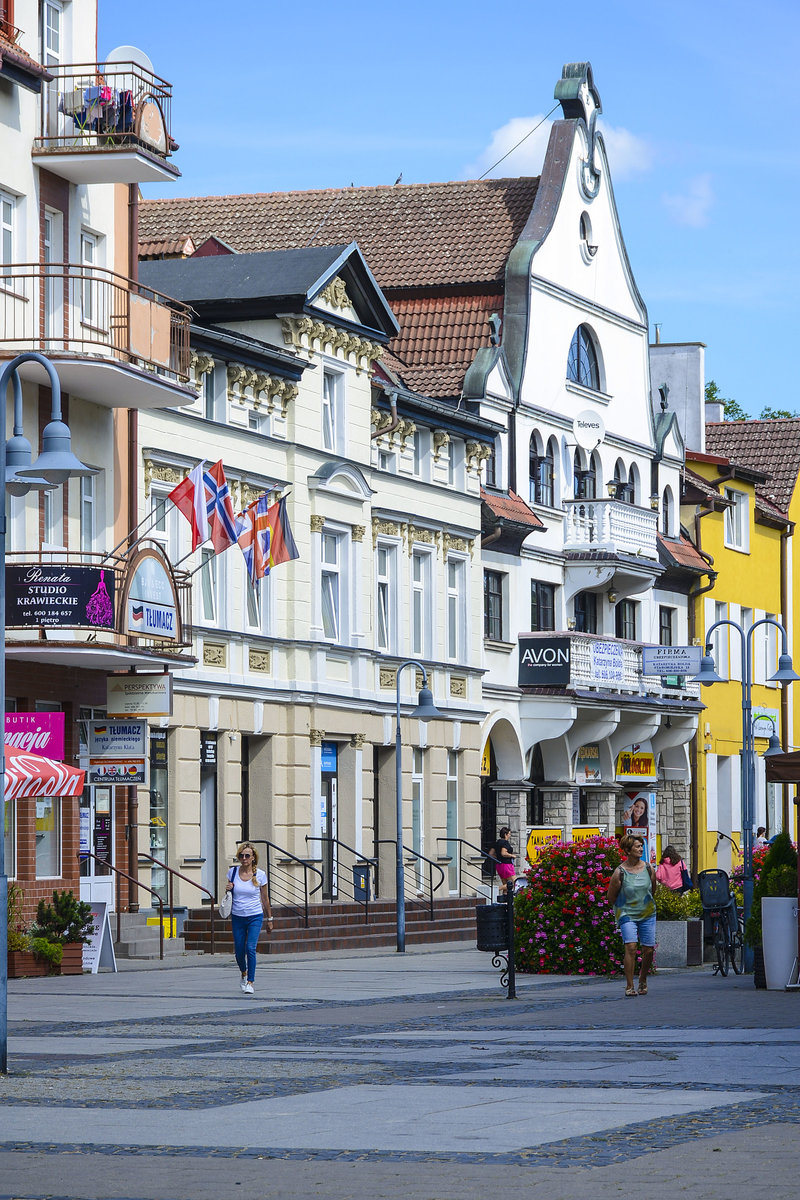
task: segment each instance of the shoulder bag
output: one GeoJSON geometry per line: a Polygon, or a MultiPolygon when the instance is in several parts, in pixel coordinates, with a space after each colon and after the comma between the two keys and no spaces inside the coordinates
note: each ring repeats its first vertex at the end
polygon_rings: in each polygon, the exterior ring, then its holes
{"type": "MultiPolygon", "coordinates": [[[[218,914],[223,919],[227,919],[231,916],[233,897],[233,891],[228,892],[226,891],[218,905],[218,914]]],[[[236,868],[234,866],[233,870],[227,877],[230,882],[234,881],[235,872],[236,868]]]]}
{"type": "Polygon", "coordinates": [[[691,876],[684,862],[681,859],[681,869],[682,891],[686,891],[693,890],[693,884],[691,876]]]}

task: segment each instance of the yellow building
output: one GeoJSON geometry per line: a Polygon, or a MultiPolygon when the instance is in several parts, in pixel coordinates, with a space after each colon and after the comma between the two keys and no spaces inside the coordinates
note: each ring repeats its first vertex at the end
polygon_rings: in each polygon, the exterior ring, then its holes
{"type": "MultiPolygon", "coordinates": [[[[716,866],[729,871],[741,861],[742,829],[740,759],[743,727],[743,670],[749,669],[757,760],[756,775],[755,826],[765,825],[770,836],[785,826],[787,818],[780,787],[765,783],[762,755],[773,732],[777,733],[784,748],[792,748],[788,690],[768,680],[777,668],[777,658],[782,649],[780,632],[774,624],[761,623],[767,616],[782,621],[788,606],[792,522],[770,493],[771,479],[766,466],[739,451],[750,426],[775,422],[722,422],[706,425],[706,453],[688,451],[682,503],[682,523],[692,531],[696,547],[708,563],[710,582],[692,595],[694,636],[704,645],[710,643],[718,675],[726,682],[702,689],[705,708],[698,730],[694,775],[692,864],[698,870],[716,866]],[[709,634],[718,621],[730,621],[709,634]]],[[[791,637],[791,612],[786,626],[791,637]]]]}

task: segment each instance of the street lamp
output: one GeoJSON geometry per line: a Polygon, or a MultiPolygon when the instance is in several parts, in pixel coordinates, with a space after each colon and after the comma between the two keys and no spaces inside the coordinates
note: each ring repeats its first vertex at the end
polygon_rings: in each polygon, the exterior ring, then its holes
{"type": "MultiPolygon", "coordinates": [[[[712,650],[711,636],[719,626],[728,625],[738,632],[741,643],[742,742],[741,765],[741,783],[744,919],[745,925],[751,913],[753,893],[753,838],[755,818],[755,741],[752,714],[752,641],[755,630],[762,625],[772,625],[781,632],[782,652],[779,657],[777,670],[768,681],[786,685],[800,679],[799,675],[793,669],[791,657],[788,652],[787,633],[782,623],[770,616],[758,620],[746,630],[739,623],[727,618],[720,619],[710,626],[706,635],[706,652],[701,661],[700,670],[693,681],[708,685],[724,681],[716,671],[712,650]]],[[[767,755],[781,751],[773,722],[773,732],[770,738],[767,755]]],[[[753,970],[753,953],[751,947],[745,946],[745,971],[753,970]]]]}
{"type": "MultiPolygon", "coordinates": [[[[79,461],[71,451],[69,427],[62,421],[60,381],[52,363],[38,352],[26,352],[7,362],[0,371],[0,442],[5,489],[13,495],[23,496],[30,490],[42,490],[59,485],[74,475],[89,475],[97,472],[79,461]],[[30,442],[23,435],[23,401],[18,369],[26,361],[38,362],[49,375],[52,397],[51,421],[45,428],[42,439],[43,451],[35,463],[31,464],[32,452],[30,442]],[[14,408],[14,435],[6,443],[6,413],[8,382],[12,383],[14,408]]],[[[0,794],[3,806],[2,835],[0,839],[0,1073],[7,1073],[7,923],[8,881],[5,870],[5,810],[4,787],[5,757],[3,753],[0,757],[0,794]]],[[[5,495],[0,516],[0,653],[0,729],[5,730],[5,495]]]]}
{"type": "Polygon", "coordinates": [[[422,686],[418,695],[418,705],[409,716],[426,722],[443,716],[433,703],[432,693],[427,686],[427,673],[425,667],[416,660],[406,660],[398,666],[396,674],[396,928],[397,952],[401,953],[405,952],[405,901],[403,847],[402,780],[402,755],[400,697],[400,680],[402,669],[412,665],[422,672],[422,686]]]}

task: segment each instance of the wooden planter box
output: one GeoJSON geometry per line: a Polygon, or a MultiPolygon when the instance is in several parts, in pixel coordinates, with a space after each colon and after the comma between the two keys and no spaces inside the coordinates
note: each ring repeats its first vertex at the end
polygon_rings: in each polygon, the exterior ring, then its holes
{"type": "Polygon", "coordinates": [[[77,975],[83,973],[83,942],[72,942],[64,945],[59,972],[62,975],[77,975]]]}
{"type": "Polygon", "coordinates": [[[29,951],[8,951],[8,979],[14,979],[32,977],[42,977],[48,975],[48,964],[35,956],[29,951]]]}

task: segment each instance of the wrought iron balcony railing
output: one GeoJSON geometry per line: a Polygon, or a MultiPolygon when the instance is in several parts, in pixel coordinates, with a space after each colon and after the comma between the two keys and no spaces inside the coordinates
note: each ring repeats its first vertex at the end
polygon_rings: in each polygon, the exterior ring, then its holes
{"type": "Polygon", "coordinates": [[[657,560],[657,512],[620,501],[618,499],[568,499],[562,503],[565,511],[564,548],[569,551],[594,551],[598,550],[641,556],[657,560]]]}
{"type": "Polygon", "coordinates": [[[190,311],[187,307],[102,267],[53,263],[0,265],[0,347],[17,353],[34,349],[50,355],[78,355],[119,361],[152,370],[181,384],[188,380],[190,355],[189,344],[190,311]]]}

